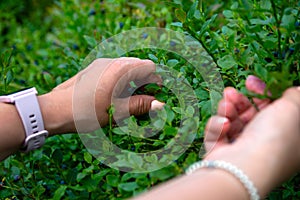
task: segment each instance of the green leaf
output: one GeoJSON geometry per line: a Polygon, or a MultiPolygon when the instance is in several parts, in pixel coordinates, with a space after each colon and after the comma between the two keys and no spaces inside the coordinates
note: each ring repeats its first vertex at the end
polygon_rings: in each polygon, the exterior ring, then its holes
{"type": "Polygon", "coordinates": [[[277,47],[277,38],[269,38],[267,39],[266,39],[263,45],[265,49],[273,49],[277,47]]]}
{"type": "Polygon", "coordinates": [[[260,5],[262,9],[266,10],[270,10],[272,6],[270,0],[262,0],[261,2],[260,0],[260,5]]]}
{"type": "Polygon", "coordinates": [[[201,101],[203,102],[199,103],[199,105],[201,109],[201,115],[204,119],[205,118],[211,115],[212,112],[211,101],[201,101]]]}
{"type": "Polygon", "coordinates": [[[92,155],[88,152],[84,152],[84,159],[87,163],[91,164],[92,162],[92,155]]]}
{"type": "Polygon", "coordinates": [[[234,13],[232,11],[228,10],[224,10],[223,12],[223,16],[224,14],[225,18],[230,19],[234,18],[234,13]]]}
{"type": "Polygon", "coordinates": [[[257,76],[263,80],[267,80],[268,76],[268,72],[267,69],[260,64],[255,64],[254,67],[254,71],[255,71],[257,76]]]}
{"type": "Polygon", "coordinates": [[[209,98],[209,92],[208,91],[203,89],[204,88],[197,88],[195,91],[195,93],[197,97],[200,101],[203,100],[205,100],[209,98]]]}
{"type": "Polygon", "coordinates": [[[172,107],[172,109],[175,113],[182,114],[183,110],[182,112],[182,108],[178,107],[172,107]]]}
{"type": "Polygon", "coordinates": [[[173,120],[174,120],[175,116],[175,114],[171,109],[169,106],[165,106],[165,108],[164,108],[166,112],[167,117],[166,120],[169,125],[171,125],[173,120]]]}
{"type": "Polygon", "coordinates": [[[18,167],[14,166],[11,167],[11,172],[13,176],[16,175],[20,175],[20,169],[18,167]]]}
{"type": "Polygon", "coordinates": [[[107,175],[106,178],[107,184],[108,184],[113,187],[119,186],[118,185],[119,181],[119,177],[115,175],[107,175]]]}
{"type": "Polygon", "coordinates": [[[172,168],[169,167],[167,167],[156,171],[150,172],[150,175],[151,179],[157,179],[163,181],[164,181],[172,177],[173,175],[174,177],[174,171],[170,169],[172,168]]]}
{"type": "Polygon", "coordinates": [[[266,20],[258,19],[259,18],[255,19],[250,19],[250,23],[254,25],[268,25],[272,23],[273,22],[271,18],[267,18],[266,20]]]}
{"type": "Polygon", "coordinates": [[[235,34],[235,31],[230,28],[227,26],[223,26],[222,29],[222,33],[227,36],[230,36],[235,34]]]}
{"type": "Polygon", "coordinates": [[[40,197],[46,190],[42,185],[38,185],[34,187],[31,191],[31,193],[35,194],[36,197],[40,197]]]}
{"type": "Polygon", "coordinates": [[[186,18],[186,14],[185,11],[180,8],[179,8],[175,10],[175,15],[178,19],[178,20],[182,22],[182,23],[185,22],[186,18]]]}
{"type": "Polygon", "coordinates": [[[135,190],[139,187],[137,183],[135,182],[129,182],[125,183],[120,183],[118,186],[119,190],[122,190],[130,192],[135,190]]]}
{"type": "Polygon", "coordinates": [[[13,71],[12,70],[8,70],[5,77],[6,79],[6,83],[7,85],[11,83],[14,77],[13,71]]]}
{"type": "Polygon", "coordinates": [[[177,128],[175,127],[170,126],[166,126],[165,128],[164,126],[164,134],[168,136],[172,136],[176,135],[177,131],[177,128]]]}
{"type": "Polygon", "coordinates": [[[153,124],[154,127],[158,129],[162,129],[164,127],[165,121],[161,120],[163,119],[160,119],[156,120],[153,124]]]}
{"type": "Polygon", "coordinates": [[[183,24],[180,22],[172,22],[171,25],[177,27],[181,27],[179,28],[183,27],[183,24]]]}
{"type": "Polygon", "coordinates": [[[187,14],[187,18],[190,19],[194,18],[198,19],[198,16],[195,14],[197,14],[196,10],[197,12],[197,7],[199,3],[198,0],[196,0],[191,7],[187,14]]]}
{"type": "Polygon", "coordinates": [[[113,133],[117,134],[118,135],[127,135],[128,133],[128,127],[117,127],[112,129],[113,133]]]}
{"type": "Polygon", "coordinates": [[[97,42],[95,38],[94,37],[90,37],[90,36],[85,35],[83,36],[89,46],[93,48],[97,46],[97,42]]]}
{"type": "Polygon", "coordinates": [[[55,191],[53,198],[55,200],[60,200],[64,195],[67,188],[67,186],[63,186],[65,185],[61,186],[55,191]]]}
{"type": "Polygon", "coordinates": [[[149,59],[156,63],[158,62],[158,58],[154,55],[152,54],[148,54],[149,59]]]}
{"type": "Polygon", "coordinates": [[[186,116],[191,117],[194,115],[195,111],[193,107],[192,106],[188,106],[186,110],[186,116]]]}
{"type": "Polygon", "coordinates": [[[225,56],[218,60],[217,62],[220,67],[226,70],[233,68],[231,67],[237,66],[237,63],[231,55],[225,55],[225,56]]]}
{"type": "Polygon", "coordinates": [[[57,149],[53,152],[52,157],[52,158],[55,162],[60,164],[61,162],[62,164],[63,156],[63,155],[60,149],[57,149]]]}
{"type": "Polygon", "coordinates": [[[85,173],[78,173],[76,179],[79,183],[81,180],[87,176],[87,174],[85,173]]]}
{"type": "Polygon", "coordinates": [[[295,24],[296,20],[295,16],[292,15],[294,14],[287,13],[289,14],[285,14],[282,18],[281,22],[281,26],[283,27],[289,32],[293,31],[295,28],[295,24]]]}
{"type": "Polygon", "coordinates": [[[167,66],[172,67],[172,68],[176,66],[179,62],[177,59],[170,59],[169,61],[168,59],[167,66]]]}

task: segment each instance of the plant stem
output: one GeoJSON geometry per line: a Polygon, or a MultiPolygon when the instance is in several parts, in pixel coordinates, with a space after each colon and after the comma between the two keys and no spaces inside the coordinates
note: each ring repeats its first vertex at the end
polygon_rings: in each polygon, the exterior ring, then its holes
{"type": "Polygon", "coordinates": [[[272,8],[274,17],[277,25],[278,39],[278,54],[281,55],[282,55],[281,44],[281,37],[282,35],[280,29],[280,25],[281,23],[279,19],[278,18],[277,10],[276,9],[276,5],[274,1],[275,0],[271,0],[272,8]]]}

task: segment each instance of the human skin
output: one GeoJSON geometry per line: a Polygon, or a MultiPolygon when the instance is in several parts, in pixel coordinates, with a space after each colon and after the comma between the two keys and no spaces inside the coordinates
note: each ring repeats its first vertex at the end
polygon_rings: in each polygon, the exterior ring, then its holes
{"type": "MultiPolygon", "coordinates": [[[[208,152],[203,160],[222,160],[231,163],[241,169],[249,178],[257,188],[261,198],[265,197],[273,188],[300,170],[300,153],[299,149],[300,143],[300,90],[295,88],[288,89],[283,95],[283,97],[273,102],[266,100],[254,99],[261,111],[257,111],[246,97],[239,93],[233,88],[226,88],[224,92],[224,97],[221,101],[218,108],[218,113],[210,119],[206,127],[205,136],[205,145],[208,152]]],[[[155,189],[136,198],[140,200],[151,199],[203,199],[216,200],[223,199],[234,200],[249,199],[249,195],[246,190],[236,177],[226,171],[219,169],[200,169],[190,175],[184,175],[174,179],[155,188],[155,189]]],[[[261,94],[264,90],[264,85],[261,81],[251,75],[247,80],[246,85],[248,90],[261,94]]]]}
{"type": "MultiPolygon", "coordinates": [[[[205,133],[205,144],[207,151],[205,160],[222,160],[232,163],[244,171],[257,188],[261,197],[265,196],[270,190],[300,169],[300,153],[299,149],[300,141],[300,90],[293,87],[284,93],[283,97],[272,103],[268,100],[254,100],[261,110],[257,112],[247,98],[232,88],[226,88],[224,92],[224,99],[220,102],[217,115],[212,117],[208,122],[205,133]]],[[[75,87],[81,88],[84,95],[80,96],[81,102],[79,110],[83,117],[79,119],[85,122],[91,121],[88,105],[92,102],[97,113],[97,124],[89,124],[88,128],[107,125],[108,119],[107,109],[113,101],[117,103],[116,107],[118,111],[116,119],[125,117],[128,113],[138,115],[149,111],[155,97],[145,95],[128,98],[121,98],[122,91],[126,88],[126,80],[140,80],[151,79],[144,82],[159,82],[159,78],[153,75],[156,66],[150,61],[144,61],[132,58],[124,58],[120,59],[107,59],[97,60],[84,70],[49,93],[38,97],[46,129],[49,131],[50,136],[77,131],[74,120],[74,105],[72,105],[75,87]],[[105,70],[99,71],[99,66],[105,66],[105,70]],[[128,110],[123,109],[123,104],[128,105],[128,110]]],[[[231,173],[218,169],[200,169],[191,175],[179,177],[156,188],[147,194],[141,195],[136,199],[238,199],[250,199],[242,185],[231,173]]],[[[22,123],[14,106],[9,104],[0,103],[0,117],[1,121],[0,140],[0,158],[2,159],[16,151],[21,147],[25,136],[22,123]]],[[[263,84],[257,79],[250,76],[246,83],[247,89],[260,94],[263,90],[263,84]]]]}
{"type": "MultiPolygon", "coordinates": [[[[116,120],[132,115],[140,115],[148,112],[150,108],[157,109],[162,107],[163,103],[156,101],[153,96],[144,95],[124,96],[124,94],[130,81],[137,81],[142,83],[158,83],[162,80],[155,74],[155,64],[149,60],[142,60],[135,58],[119,58],[117,59],[98,59],[94,61],[86,68],[65,82],[59,85],[50,92],[44,95],[38,96],[39,103],[43,118],[45,129],[49,132],[49,136],[66,133],[87,132],[105,125],[108,123],[108,115],[107,111],[112,102],[115,106],[117,111],[114,116],[116,120]],[[81,126],[79,131],[74,123],[85,123],[85,126],[81,126]],[[75,114],[80,115],[80,118],[74,119],[75,114]],[[95,115],[95,120],[91,117],[95,115]]],[[[25,134],[22,122],[14,105],[5,103],[0,103],[0,120],[1,124],[0,135],[0,161],[20,149],[25,139],[25,134]]]]}

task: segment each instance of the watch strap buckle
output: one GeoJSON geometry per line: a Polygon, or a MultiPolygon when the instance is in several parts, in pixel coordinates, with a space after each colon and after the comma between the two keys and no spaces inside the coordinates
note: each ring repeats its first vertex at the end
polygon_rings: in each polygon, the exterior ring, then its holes
{"type": "Polygon", "coordinates": [[[21,151],[25,153],[38,148],[44,145],[45,139],[48,135],[48,131],[44,130],[43,130],[36,133],[32,134],[26,138],[22,148],[21,151]]]}

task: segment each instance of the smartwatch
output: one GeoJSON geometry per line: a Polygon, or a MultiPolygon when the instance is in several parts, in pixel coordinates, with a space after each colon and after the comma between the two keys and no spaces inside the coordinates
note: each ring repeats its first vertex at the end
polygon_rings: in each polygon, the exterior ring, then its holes
{"type": "Polygon", "coordinates": [[[31,88],[16,93],[5,96],[0,96],[0,102],[10,103],[15,105],[23,124],[26,136],[24,143],[20,151],[27,152],[39,148],[45,143],[45,139],[48,135],[48,131],[45,130],[43,120],[38,101],[37,96],[37,91],[35,88],[31,88]]]}

